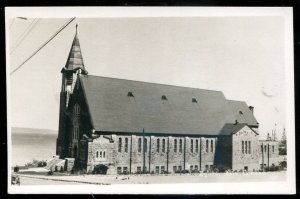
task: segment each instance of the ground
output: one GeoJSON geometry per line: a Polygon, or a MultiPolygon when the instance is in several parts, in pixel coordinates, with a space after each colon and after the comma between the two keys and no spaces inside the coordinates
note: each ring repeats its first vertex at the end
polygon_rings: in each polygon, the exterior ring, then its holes
{"type": "Polygon", "coordinates": [[[154,184],[177,183],[203,183],[226,182],[250,182],[283,181],[286,179],[286,171],[280,172],[267,172],[259,173],[261,172],[247,173],[214,173],[191,175],[168,175],[164,176],[136,175],[117,176],[99,175],[91,175],[69,176],[52,176],[30,175],[20,174],[21,186],[26,185],[62,185],[85,184],[107,185],[112,184],[154,184]]]}

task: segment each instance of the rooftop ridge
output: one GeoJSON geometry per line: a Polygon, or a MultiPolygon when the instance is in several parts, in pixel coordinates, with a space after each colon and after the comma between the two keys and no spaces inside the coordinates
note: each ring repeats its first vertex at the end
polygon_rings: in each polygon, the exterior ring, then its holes
{"type": "Polygon", "coordinates": [[[88,76],[96,77],[101,78],[113,79],[125,81],[128,81],[141,83],[152,84],[164,86],[168,86],[181,88],[185,88],[199,90],[214,92],[221,92],[223,95],[223,91],[219,90],[214,90],[198,88],[192,87],[182,86],[167,84],[160,83],[148,82],[136,80],[125,79],[113,77],[109,77],[101,76],[92,75],[88,74],[90,75],[81,76],[80,78],[88,78],[88,76]]]}

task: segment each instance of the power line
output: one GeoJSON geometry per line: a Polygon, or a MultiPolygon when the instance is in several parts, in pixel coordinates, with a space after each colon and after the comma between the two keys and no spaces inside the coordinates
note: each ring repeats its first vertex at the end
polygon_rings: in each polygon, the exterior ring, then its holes
{"type": "Polygon", "coordinates": [[[44,47],[53,39],[64,29],[75,19],[75,18],[76,17],[72,18],[63,25],[56,33],[52,36],[40,47],[31,55],[17,67],[9,74],[12,75],[18,70],[29,60],[36,54],[44,47]]]}
{"type": "Polygon", "coordinates": [[[13,18],[12,21],[9,26],[9,28],[10,30],[13,24],[14,24],[15,18],[13,18]]]}
{"type": "Polygon", "coordinates": [[[40,21],[40,19],[34,19],[34,20],[26,29],[19,37],[20,38],[17,43],[12,49],[10,52],[10,54],[12,54],[24,40],[29,34],[36,26],[40,21]]]}

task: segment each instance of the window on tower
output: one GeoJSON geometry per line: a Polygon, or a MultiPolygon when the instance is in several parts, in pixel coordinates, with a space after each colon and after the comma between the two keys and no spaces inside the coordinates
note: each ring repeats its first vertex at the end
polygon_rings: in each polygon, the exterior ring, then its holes
{"type": "Polygon", "coordinates": [[[79,139],[80,123],[80,106],[76,103],[73,109],[73,138],[74,140],[78,140],[79,139]]]}

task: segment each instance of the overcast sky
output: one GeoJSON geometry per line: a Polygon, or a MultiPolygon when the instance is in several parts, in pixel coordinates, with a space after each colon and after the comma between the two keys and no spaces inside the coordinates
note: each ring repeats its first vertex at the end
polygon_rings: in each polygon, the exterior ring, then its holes
{"type": "MultiPolygon", "coordinates": [[[[277,132],[281,132],[285,122],[286,111],[285,106],[285,94],[286,86],[284,58],[285,49],[284,42],[284,19],[280,17],[189,17],[174,18],[166,17],[164,18],[113,18],[77,19],[73,22],[52,41],[11,77],[11,121],[13,127],[26,127],[58,130],[59,93],[61,86],[61,68],[65,65],[75,32],[75,24],[78,23],[78,33],[85,66],[91,75],[121,78],[126,79],[222,91],[227,99],[246,101],[248,105],[254,106],[254,113],[260,125],[260,134],[271,132],[276,122],[277,126],[277,132]]],[[[42,19],[10,56],[10,70],[14,69],[55,32],[68,19],[42,19]]],[[[10,39],[8,43],[10,48],[15,47],[21,34],[34,19],[16,19],[10,21],[10,28],[8,32],[10,39]]]]}

